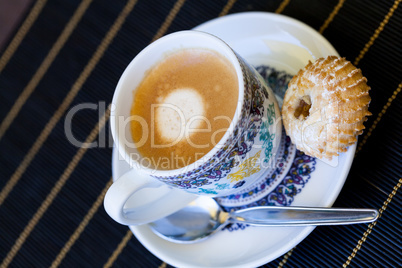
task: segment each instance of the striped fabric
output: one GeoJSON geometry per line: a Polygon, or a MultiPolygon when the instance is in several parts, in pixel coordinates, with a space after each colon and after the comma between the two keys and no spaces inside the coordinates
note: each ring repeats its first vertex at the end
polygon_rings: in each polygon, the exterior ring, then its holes
{"type": "Polygon", "coordinates": [[[207,0],[203,1],[177,0],[68,0],[35,0],[0,55],[0,267],[164,267],[169,266],[151,254],[140,244],[127,227],[118,224],[108,217],[103,208],[103,198],[112,181],[111,161],[112,141],[109,131],[110,104],[115,86],[121,74],[131,59],[148,44],[166,34],[192,28],[208,20],[228,14],[249,11],[263,11],[281,13],[306,23],[314,28],[330,41],[339,53],[362,69],[372,89],[370,110],[373,114],[366,123],[366,129],[359,141],[354,161],[346,183],[335,204],[339,207],[374,207],[380,210],[381,218],[373,224],[316,228],[305,240],[283,256],[266,265],[266,267],[397,267],[402,265],[402,173],[401,152],[402,114],[402,6],[399,0],[376,1],[342,0],[315,1],[309,0],[207,0]],[[75,144],[68,140],[65,133],[65,124],[71,120],[75,144]],[[83,109],[70,119],[69,112],[83,104],[89,104],[91,108],[83,109]]]}

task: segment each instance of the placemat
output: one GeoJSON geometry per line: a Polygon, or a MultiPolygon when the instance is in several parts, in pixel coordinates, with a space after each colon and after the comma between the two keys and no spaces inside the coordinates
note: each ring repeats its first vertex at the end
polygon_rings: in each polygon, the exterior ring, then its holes
{"type": "Polygon", "coordinates": [[[402,177],[401,166],[402,100],[400,92],[402,88],[402,8],[399,0],[381,1],[345,0],[333,1],[272,0],[268,1],[246,0],[207,0],[203,1],[177,0],[121,0],[117,1],[95,0],[36,0],[32,5],[0,55],[0,267],[165,267],[169,265],[155,257],[142,246],[127,227],[115,223],[103,210],[103,197],[112,180],[111,157],[113,144],[108,125],[112,95],[119,77],[132,58],[151,42],[169,33],[192,28],[211,19],[228,14],[251,11],[262,11],[282,14],[300,20],[323,34],[341,55],[360,67],[367,78],[372,99],[370,110],[373,114],[366,123],[365,132],[360,136],[354,161],[345,185],[334,206],[343,207],[371,207],[380,209],[381,216],[376,223],[317,228],[302,242],[290,251],[263,267],[400,267],[402,263],[402,177]]]}

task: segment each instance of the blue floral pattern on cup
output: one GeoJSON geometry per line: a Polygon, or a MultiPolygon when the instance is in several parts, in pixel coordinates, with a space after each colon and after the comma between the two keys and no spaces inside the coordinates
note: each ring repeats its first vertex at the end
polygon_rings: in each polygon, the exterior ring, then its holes
{"type": "MultiPolygon", "coordinates": [[[[280,162],[290,158],[291,163],[291,167],[286,173],[282,173],[284,165],[280,163],[275,171],[265,179],[261,185],[254,185],[253,190],[239,194],[233,194],[226,197],[226,200],[234,200],[247,198],[250,196],[256,196],[272,183],[273,180],[280,180],[280,184],[271,191],[254,199],[254,201],[242,206],[222,206],[227,211],[236,210],[249,207],[270,205],[273,206],[288,206],[292,204],[296,195],[300,193],[311,178],[311,174],[315,171],[316,159],[306,155],[302,151],[296,150],[294,157],[289,154],[292,146],[290,138],[283,134],[284,146],[280,162]]],[[[256,68],[277,95],[283,96],[287,88],[288,83],[293,76],[268,66],[260,66],[256,68]]],[[[223,230],[234,231],[243,230],[247,228],[247,224],[236,223],[227,226],[223,230]]],[[[216,201],[220,202],[219,197],[216,201]]]]}
{"type": "Polygon", "coordinates": [[[279,112],[274,95],[267,93],[270,91],[257,71],[246,63],[241,57],[237,55],[243,74],[245,87],[244,98],[240,118],[231,136],[218,152],[207,162],[198,168],[180,176],[163,178],[155,177],[176,188],[183,189],[189,192],[197,194],[214,195],[221,195],[232,192],[246,183],[244,178],[252,176],[258,178],[264,170],[261,166],[261,162],[268,162],[273,155],[275,133],[270,130],[279,112]],[[236,174],[236,179],[231,179],[230,174],[236,174]],[[260,147],[259,151],[263,150],[263,153],[257,151],[254,147],[260,147]],[[244,167],[245,164],[254,166],[244,167]]]}
{"type": "Polygon", "coordinates": [[[267,113],[267,120],[262,123],[262,126],[260,132],[260,140],[264,142],[262,146],[264,150],[265,156],[264,163],[266,163],[271,159],[273,147],[273,142],[275,137],[275,133],[270,133],[269,130],[269,125],[272,125],[274,122],[273,117],[275,114],[275,109],[273,104],[268,106],[267,113]]]}

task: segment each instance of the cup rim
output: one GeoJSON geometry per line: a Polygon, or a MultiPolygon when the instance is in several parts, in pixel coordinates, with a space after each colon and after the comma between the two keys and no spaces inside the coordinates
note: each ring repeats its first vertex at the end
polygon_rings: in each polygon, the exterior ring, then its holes
{"type": "MultiPolygon", "coordinates": [[[[178,39],[195,38],[204,38],[204,40],[212,40],[220,47],[216,51],[230,61],[235,69],[237,75],[239,90],[236,109],[231,122],[223,137],[220,140],[208,153],[198,160],[184,167],[170,170],[161,170],[144,166],[138,161],[133,159],[122,143],[119,134],[116,129],[116,116],[117,118],[116,109],[111,109],[110,120],[110,126],[112,135],[118,150],[131,167],[155,177],[170,177],[184,174],[197,169],[210,160],[222,147],[226,143],[233,133],[240,119],[243,112],[244,93],[245,89],[244,76],[240,62],[234,50],[228,44],[218,37],[209,33],[195,30],[185,30],[172,33],[162,37],[147,46],[134,57],[125,69],[118,82],[112,100],[112,107],[116,107],[116,103],[120,94],[123,90],[123,84],[127,77],[132,74],[134,67],[141,57],[145,57],[154,50],[164,46],[168,42],[174,42],[178,39]],[[219,51],[226,51],[224,55],[219,51]]],[[[201,41],[199,46],[177,46],[178,49],[185,48],[203,48],[201,41]]]]}

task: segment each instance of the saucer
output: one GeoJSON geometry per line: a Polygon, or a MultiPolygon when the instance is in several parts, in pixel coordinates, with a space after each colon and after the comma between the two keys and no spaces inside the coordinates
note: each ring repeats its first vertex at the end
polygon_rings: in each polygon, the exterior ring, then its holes
{"type": "MultiPolygon", "coordinates": [[[[282,15],[258,12],[248,12],[235,14],[215,19],[198,26],[195,30],[208,32],[221,38],[250,63],[255,66],[268,66],[282,73],[293,75],[310,60],[329,55],[338,55],[335,49],[315,30],[300,22],[282,15]]],[[[148,225],[129,226],[135,236],[149,251],[162,260],[174,266],[181,267],[258,267],[279,257],[300,243],[315,227],[253,227],[245,225],[230,226],[212,237],[202,242],[186,245],[169,242],[154,234],[148,225]]],[[[356,145],[352,145],[346,152],[328,162],[308,157],[296,150],[292,164],[275,190],[261,197],[262,201],[277,205],[312,206],[330,207],[334,202],[344,183],[353,160],[356,145]]],[[[114,148],[112,166],[114,179],[118,178],[130,169],[124,160],[118,160],[118,152],[114,148]]],[[[278,103],[283,94],[277,90],[278,103]]]]}

